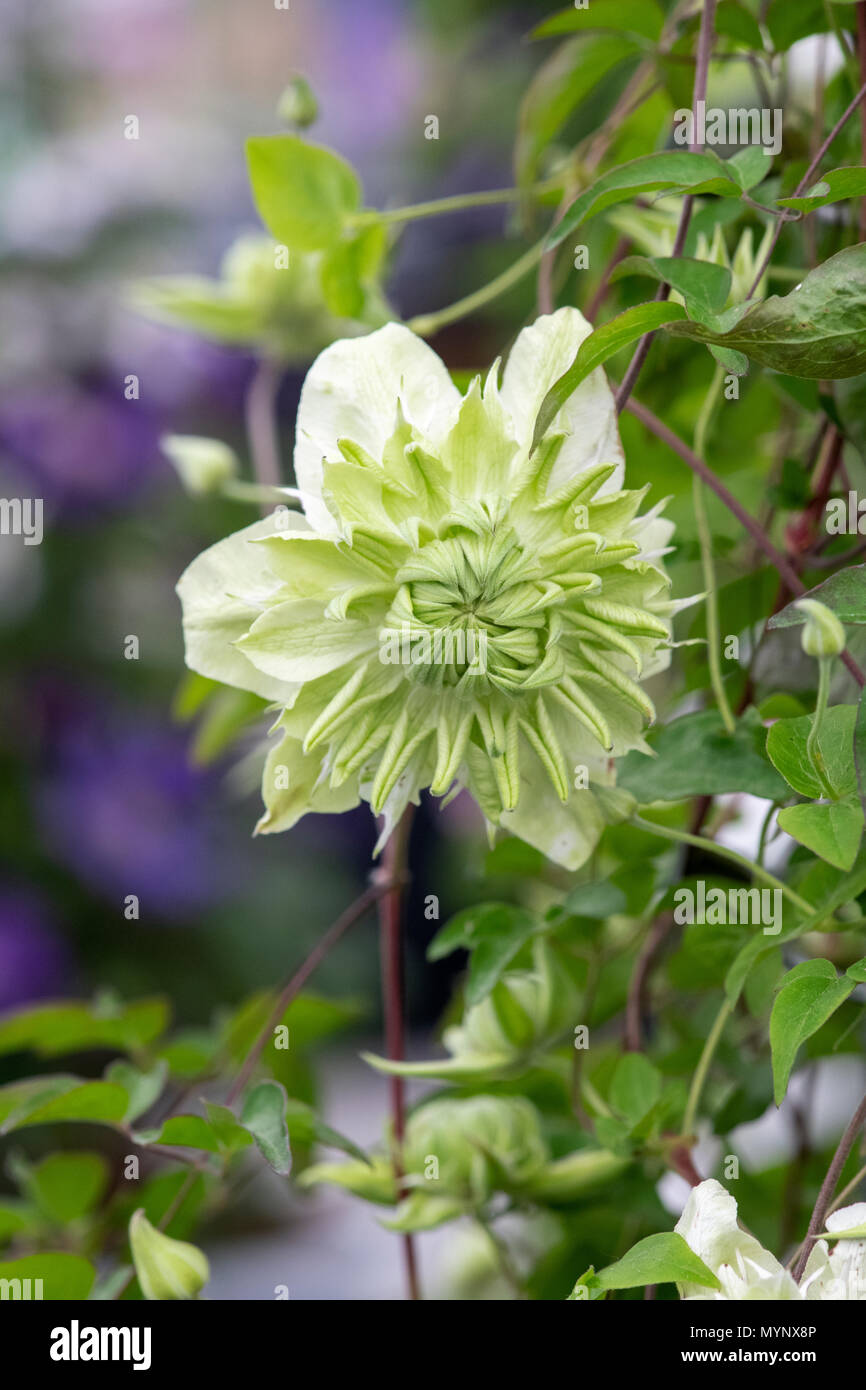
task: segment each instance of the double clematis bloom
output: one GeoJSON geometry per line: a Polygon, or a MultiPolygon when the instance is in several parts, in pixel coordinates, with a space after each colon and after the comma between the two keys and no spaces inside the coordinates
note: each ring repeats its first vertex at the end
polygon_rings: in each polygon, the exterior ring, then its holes
{"type": "MultiPolygon", "coordinates": [[[[799,1284],[782,1264],[738,1224],[736,1200],[715,1180],[706,1180],[693,1189],[675,1229],[716,1276],[721,1286],[717,1292],[693,1283],[677,1285],[683,1299],[764,1301],[839,1300],[866,1300],[866,1237],[837,1241],[831,1251],[825,1239],[815,1242],[799,1284]]],[[[838,1210],[827,1218],[827,1232],[861,1231],[866,1225],[866,1203],[860,1202],[838,1210]]]]}
{"type": "Polygon", "coordinates": [[[673,527],[655,509],[641,516],[642,491],[626,490],[613,397],[600,368],[579,385],[534,450],[532,431],[547,390],[570,364],[591,328],[576,309],[564,308],[520,332],[498,385],[498,363],[462,397],[438,355],[404,326],[392,323],[363,338],[335,342],[319,356],[307,376],[298,411],[295,470],[302,512],[282,511],[218,543],[193,562],[180,581],[188,666],[208,677],[252,691],[281,707],[263,777],[263,832],[286,830],[308,811],[340,812],[365,799],[384,820],[383,843],[409,801],[425,788],[442,797],[468,788],[489,823],[518,835],[570,869],[586,861],[606,824],[630,813],[631,799],[615,787],[615,759],[643,743],[655,711],[640,682],[668,664],[673,603],[662,559],[673,527]]]}

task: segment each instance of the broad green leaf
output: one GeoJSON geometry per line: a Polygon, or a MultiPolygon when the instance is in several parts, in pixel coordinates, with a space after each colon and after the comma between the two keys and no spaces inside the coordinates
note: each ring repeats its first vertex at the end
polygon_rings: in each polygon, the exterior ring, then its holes
{"type": "Polygon", "coordinates": [[[735,349],[762,365],[790,375],[816,379],[853,377],[866,370],[866,242],[839,252],[806,275],[800,285],[784,297],[773,296],[748,306],[738,306],[719,316],[716,325],[681,320],[664,326],[667,332],[704,343],[735,349]]]}
{"type": "Polygon", "coordinates": [[[823,175],[820,180],[803,195],[798,197],[785,197],[777,199],[777,205],[803,212],[811,212],[816,208],[850,198],[863,196],[866,192],[866,167],[855,167],[834,169],[823,175]]]}
{"type": "Polygon", "coordinates": [[[220,1145],[213,1127],[203,1117],[193,1114],[178,1114],[168,1118],[159,1129],[151,1131],[141,1131],[136,1134],[137,1142],[164,1146],[197,1148],[215,1154],[220,1152],[220,1145]]]}
{"type": "Polygon", "coordinates": [[[799,805],[781,810],[778,814],[778,823],[781,829],[830,864],[842,870],[850,870],[856,858],[862,835],[864,820],[863,809],[859,802],[851,800],[846,802],[818,803],[799,805]]]}
{"type": "Polygon", "coordinates": [[[466,1005],[476,1004],[490,992],[519,951],[540,928],[539,918],[524,908],[502,903],[485,903],[466,909],[450,920],[429,945],[427,954],[429,960],[438,960],[459,948],[472,952],[466,991],[466,1005]]]}
{"type": "Polygon", "coordinates": [[[625,895],[620,888],[609,880],[581,885],[573,889],[567,894],[558,911],[569,916],[604,919],[626,911],[627,905],[625,895]]]}
{"type": "Polygon", "coordinates": [[[776,1105],[780,1105],[786,1093],[789,1079],[799,1047],[822,1026],[849,996],[855,986],[855,980],[844,977],[837,979],[835,969],[829,961],[808,963],[814,968],[808,973],[790,973],[785,979],[773,1006],[770,1022],[770,1040],[776,1105]]]}
{"type": "Polygon", "coordinates": [[[602,1289],[612,1290],[667,1283],[692,1283],[712,1289],[720,1288],[719,1281],[707,1266],[691,1249],[683,1237],[674,1231],[648,1236],[637,1243],[621,1259],[599,1271],[597,1278],[602,1289]]]}
{"type": "Polygon", "coordinates": [[[50,1220],[63,1224],[76,1220],[90,1212],[101,1201],[108,1184],[108,1166],[105,1159],[99,1153],[63,1151],[49,1156],[28,1169],[26,1173],[26,1185],[28,1193],[50,1220]]]}
{"type": "Polygon", "coordinates": [[[205,1106],[208,1122],[222,1154],[232,1154],[249,1146],[253,1141],[250,1134],[239,1121],[230,1108],[224,1105],[206,1102],[205,1106]]]}
{"type": "Polygon", "coordinates": [[[860,800],[861,808],[866,815],[866,688],[863,689],[858,702],[854,728],[853,745],[853,757],[858,795],[860,800]]]}
{"type": "Polygon", "coordinates": [[[42,1056],[54,1056],[69,1052],[100,1048],[134,1051],[151,1043],[163,1033],[168,1020],[168,1004],[162,998],[149,998],[125,1005],[108,1000],[97,1000],[92,1003],[69,1003],[47,1004],[3,1015],[0,1019],[0,1054],[28,1050],[42,1056]]]}
{"type": "MultiPolygon", "coordinates": [[[[846,567],[808,591],[803,597],[820,601],[834,612],[840,621],[861,625],[866,624],[866,564],[846,567]]],[[[770,617],[767,627],[780,628],[802,625],[806,619],[805,612],[795,606],[795,600],[770,617]]]]}
{"type": "Polygon", "coordinates": [[[376,223],[362,229],[354,236],[341,240],[328,250],[322,261],[320,276],[324,297],[330,311],[339,317],[360,318],[366,302],[367,288],[379,272],[387,247],[387,239],[384,227],[376,223]]]}
{"type": "Polygon", "coordinates": [[[286,1119],[287,1096],[284,1087],[276,1081],[263,1081],[246,1093],[241,1115],[241,1123],[252,1135],[260,1151],[273,1169],[281,1175],[289,1174],[291,1166],[291,1154],[286,1119]]]}
{"type": "Polygon", "coordinates": [[[133,1123],[152,1106],[162,1093],[169,1070],[166,1061],[158,1061],[150,1070],[146,1072],[125,1061],[116,1061],[106,1068],[105,1079],[121,1086],[127,1091],[128,1103],[124,1118],[127,1123],[133,1123]]]}
{"type": "Polygon", "coordinates": [[[616,280],[631,275],[644,275],[669,285],[684,298],[689,317],[694,318],[717,314],[723,310],[731,289],[731,271],[726,267],[707,261],[686,257],[678,258],[666,257],[628,256],[616,266],[610,278],[616,280]]]}
{"type": "Polygon", "coordinates": [[[643,156],[609,171],[598,179],[576,199],[548,240],[548,250],[557,246],[587,220],[607,208],[623,201],[629,201],[641,194],[655,191],[672,190],[679,192],[710,192],[737,197],[742,191],[737,170],[711,152],[695,153],[681,150],[643,156]]]}
{"type": "MultiPolygon", "coordinates": [[[[13,1288],[17,1288],[14,1281],[30,1280],[30,1298],[34,1298],[34,1281],[42,1280],[41,1297],[53,1301],[82,1301],[87,1299],[95,1279],[95,1271],[93,1265],[81,1256],[65,1253],[46,1252],[26,1256],[16,1260],[0,1263],[0,1281],[11,1281],[13,1288]]],[[[19,1296],[14,1290],[6,1296],[14,1299],[19,1296]]]]}
{"type": "Polygon", "coordinates": [[[629,753],[619,764],[618,784],[633,794],[640,804],[655,801],[674,801],[697,795],[719,795],[741,791],[766,799],[781,799],[786,793],[785,783],[763,755],[764,730],[756,711],[748,712],[738,720],[733,735],[728,735],[717,711],[709,710],[679,718],[648,737],[656,757],[652,758],[638,752],[629,753]]]}
{"type": "MultiPolygon", "coordinates": [[[[815,800],[827,794],[807,752],[807,742],[812,724],[812,715],[776,720],[767,733],[767,755],[789,786],[802,795],[815,800]]],[[[825,712],[818,735],[817,748],[824,767],[829,787],[838,801],[856,791],[856,776],[853,761],[853,738],[857,711],[854,705],[836,705],[825,712]]]]}
{"type": "Polygon", "coordinates": [[[633,34],[654,42],[658,40],[664,24],[664,15],[655,0],[592,0],[591,6],[578,10],[573,6],[553,15],[538,25],[532,32],[531,37],[537,39],[578,32],[588,32],[594,29],[609,29],[633,34]]]}
{"type": "Polygon", "coordinates": [[[681,306],[664,302],[651,302],[630,308],[591,333],[582,343],[572,364],[550,389],[542,402],[535,424],[533,447],[541,440],[562,406],[586,377],[623,347],[672,320],[686,316],[681,306]]]}
{"type": "MultiPolygon", "coordinates": [[[[107,1082],[81,1082],[74,1078],[39,1078],[44,1084],[23,1095],[20,1104],[8,1113],[0,1129],[3,1133],[38,1124],[49,1124],[62,1121],[76,1121],[119,1125],[123,1120],[128,1104],[127,1092],[120,1086],[107,1082]]],[[[16,1087],[0,1088],[0,1116],[4,1109],[4,1091],[14,1091],[16,1087]]]]}
{"type": "Polygon", "coordinates": [[[776,51],[784,51],[800,40],[810,35],[827,32],[832,26],[823,0],[771,0],[767,15],[767,25],[776,51]]]}
{"type": "Polygon", "coordinates": [[[278,242],[298,251],[312,251],[332,246],[338,241],[349,218],[359,208],[361,193],[359,181],[352,167],[331,150],[305,142],[296,135],[285,135],[251,138],[246,145],[249,174],[256,207],[265,225],[278,242]]]}
{"type": "Polygon", "coordinates": [[[613,1107],[634,1127],[657,1102],[661,1094],[662,1084],[661,1077],[655,1066],[642,1053],[632,1052],[621,1057],[615,1069],[608,1098],[613,1107]]]}
{"type": "Polygon", "coordinates": [[[857,983],[866,983],[866,956],[849,967],[846,971],[846,975],[857,983]]]}

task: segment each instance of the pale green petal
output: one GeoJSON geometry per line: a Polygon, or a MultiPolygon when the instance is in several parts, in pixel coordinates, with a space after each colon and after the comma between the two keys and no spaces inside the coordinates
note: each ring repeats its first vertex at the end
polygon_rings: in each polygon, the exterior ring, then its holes
{"type": "MultiPolygon", "coordinates": [[[[515,435],[524,448],[530,445],[538,412],[548,390],[572,363],[581,343],[593,329],[576,308],[564,307],[549,315],[540,317],[518,335],[505,366],[501,396],[503,406],[511,414],[515,435]]],[[[549,490],[555,490],[582,470],[600,463],[615,463],[619,465],[616,473],[605,486],[605,490],[614,490],[622,485],[623,452],[619,439],[613,395],[602,368],[598,368],[580,384],[552,423],[550,433],[566,435],[549,479],[549,490]]]]}
{"type": "Polygon", "coordinates": [[[235,644],[248,631],[265,606],[280,589],[280,581],[269,566],[262,546],[249,543],[277,533],[277,524],[297,532],[308,531],[310,525],[300,513],[283,512],[253,524],[208,548],[189,565],[176,587],[182,606],[187,665],[193,670],[216,681],[248,690],[269,700],[289,703],[297,688],[294,682],[254,665],[235,644]]]}
{"type": "Polygon", "coordinates": [[[319,750],[305,754],[299,741],[287,736],[269,750],[262,779],[262,795],[267,809],[256,826],[256,833],[275,833],[289,829],[304,815],[311,811],[326,813],[340,813],[357,805],[359,800],[357,779],[348,781],[335,790],[330,787],[322,754],[319,750]]]}
{"type": "Polygon", "coordinates": [[[265,611],[253,624],[248,633],[237,641],[236,646],[259,670],[276,679],[286,682],[306,682],[327,674],[359,657],[371,654],[377,649],[377,626],[366,619],[341,621],[325,618],[321,605],[309,600],[288,600],[265,611]]]}
{"type": "Polygon", "coordinates": [[[553,794],[545,772],[534,758],[532,765],[526,757],[526,767],[521,769],[520,799],[516,808],[501,815],[499,822],[502,828],[533,845],[554,861],[571,870],[581,867],[591,856],[605,827],[605,822],[591,789],[572,790],[567,802],[563,803],[553,794]]]}
{"type": "Polygon", "coordinates": [[[427,344],[402,325],[391,323],[363,338],[335,342],[316,358],[305,380],[298,409],[295,452],[295,478],[304,498],[305,511],[316,528],[330,534],[336,527],[322,500],[322,461],[340,459],[338,440],[345,438],[359,445],[378,461],[396,425],[398,399],[409,422],[434,444],[439,442],[459,404],[460,396],[440,358],[427,344]]]}

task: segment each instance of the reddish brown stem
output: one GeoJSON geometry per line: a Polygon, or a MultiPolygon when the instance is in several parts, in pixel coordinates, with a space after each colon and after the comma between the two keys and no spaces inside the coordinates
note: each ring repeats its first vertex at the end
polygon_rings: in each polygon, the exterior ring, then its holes
{"type": "MultiPolygon", "coordinates": [[[[408,871],[408,848],[414,808],[409,804],[383,850],[381,874],[388,887],[379,900],[380,947],[386,1050],[388,1059],[401,1062],[405,1056],[404,972],[403,914],[408,871]]],[[[405,1086],[402,1076],[390,1076],[388,1080],[392,1130],[392,1152],[399,1200],[406,1196],[406,1189],[403,1183],[403,1147],[405,1135],[405,1086]]],[[[412,1235],[407,1233],[402,1238],[405,1274],[409,1299],[415,1301],[421,1299],[415,1247],[412,1235]]]]}

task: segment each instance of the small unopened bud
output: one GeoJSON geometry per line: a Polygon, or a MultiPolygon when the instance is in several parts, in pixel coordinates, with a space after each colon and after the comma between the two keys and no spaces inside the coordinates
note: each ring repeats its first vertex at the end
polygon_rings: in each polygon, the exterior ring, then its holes
{"type": "Polygon", "coordinates": [[[318,103],[309,83],[300,75],[293,77],[278,100],[277,115],[287,125],[304,128],[314,123],[318,116],[318,103]]]}
{"type": "Polygon", "coordinates": [[[129,1233],[130,1245],[137,1278],[144,1298],[150,1301],[193,1300],[208,1281],[210,1272],[207,1259],[201,1251],[193,1245],[167,1236],[154,1227],[146,1218],[142,1208],[135,1212],[130,1222],[129,1233]]]}
{"type": "Polygon", "coordinates": [[[820,658],[837,656],[844,650],[846,643],[845,631],[838,617],[826,606],[818,600],[805,598],[795,602],[795,607],[804,613],[806,618],[803,627],[801,641],[804,652],[811,657],[820,658]]]}
{"type": "Polygon", "coordinates": [[[238,474],[238,462],[233,450],[223,442],[206,437],[175,435],[166,435],[160,440],[162,449],[175,468],[185,489],[191,494],[200,495],[217,491],[238,474]]]}

